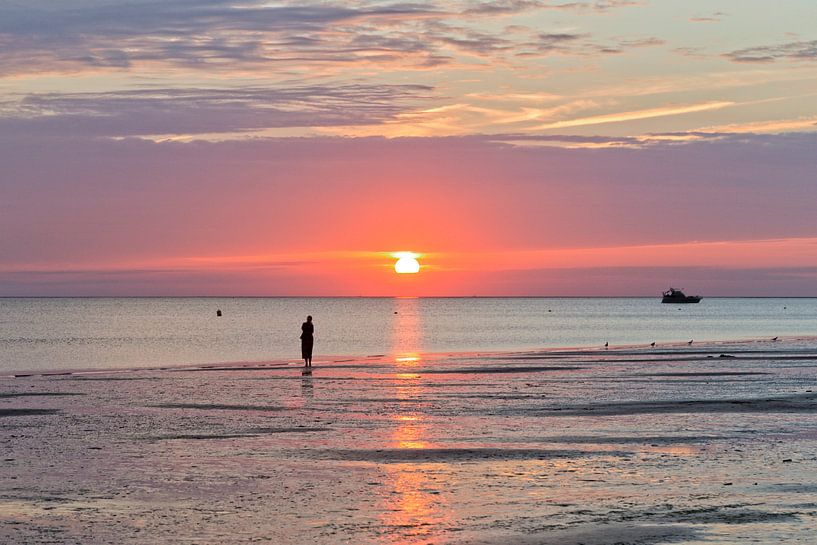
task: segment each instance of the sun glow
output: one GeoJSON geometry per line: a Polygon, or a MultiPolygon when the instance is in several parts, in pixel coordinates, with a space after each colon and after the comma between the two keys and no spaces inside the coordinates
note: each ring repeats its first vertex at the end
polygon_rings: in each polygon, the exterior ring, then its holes
{"type": "Polygon", "coordinates": [[[395,271],[400,274],[413,274],[419,272],[420,268],[420,265],[416,258],[420,255],[412,252],[398,252],[391,255],[397,259],[397,260],[394,266],[395,271]]]}

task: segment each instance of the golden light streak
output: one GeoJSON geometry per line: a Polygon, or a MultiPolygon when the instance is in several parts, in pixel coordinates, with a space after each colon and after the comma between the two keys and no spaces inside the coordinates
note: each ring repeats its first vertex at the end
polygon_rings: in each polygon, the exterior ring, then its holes
{"type": "Polygon", "coordinates": [[[697,112],[726,108],[737,104],[730,101],[723,101],[719,102],[709,102],[700,104],[676,107],[666,107],[606,114],[550,123],[531,128],[530,130],[542,130],[563,128],[592,125],[622,122],[668,116],[680,115],[697,112]]]}
{"type": "MultiPolygon", "coordinates": [[[[747,266],[754,267],[762,263],[774,263],[776,267],[817,267],[817,237],[797,237],[792,238],[708,241],[692,241],[679,243],[604,247],[547,248],[513,251],[491,251],[452,250],[421,254],[434,257],[436,270],[465,270],[478,271],[541,268],[562,268],[640,266],[713,266],[733,268],[747,266]]],[[[112,273],[146,270],[191,271],[246,271],[280,267],[290,263],[293,270],[319,268],[354,272],[363,269],[379,270],[384,268],[383,258],[394,255],[390,252],[368,251],[337,251],[278,254],[201,256],[185,256],[174,258],[77,264],[70,262],[16,264],[0,268],[0,272],[19,272],[112,273]]],[[[411,306],[415,299],[398,299],[396,310],[404,320],[400,330],[417,332],[419,324],[408,321],[415,312],[411,306]]],[[[392,353],[410,355],[418,351],[410,338],[392,353]]]]}
{"type": "Polygon", "coordinates": [[[813,131],[817,130],[817,116],[812,116],[794,119],[788,119],[772,120],[712,126],[700,129],[698,132],[728,133],[777,133],[803,131],[813,131]]]}
{"type": "Polygon", "coordinates": [[[736,241],[692,241],[683,243],[622,246],[594,248],[558,248],[497,252],[449,253],[438,257],[441,269],[479,271],[607,267],[720,267],[727,268],[756,267],[761,263],[774,263],[776,267],[817,267],[817,238],[792,238],[736,241]]]}

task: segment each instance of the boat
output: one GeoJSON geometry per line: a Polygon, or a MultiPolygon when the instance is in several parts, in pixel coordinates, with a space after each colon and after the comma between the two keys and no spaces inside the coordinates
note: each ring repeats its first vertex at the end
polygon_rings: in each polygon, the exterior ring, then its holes
{"type": "Polygon", "coordinates": [[[703,298],[700,296],[687,296],[680,289],[672,288],[672,287],[663,293],[662,303],[698,303],[703,298]]]}

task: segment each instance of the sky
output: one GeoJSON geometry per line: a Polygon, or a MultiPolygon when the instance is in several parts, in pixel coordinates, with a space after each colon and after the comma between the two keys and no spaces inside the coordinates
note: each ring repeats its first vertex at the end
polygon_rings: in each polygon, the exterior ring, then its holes
{"type": "Polygon", "coordinates": [[[258,0],[0,0],[0,296],[143,295],[452,295],[571,296],[656,295],[671,285],[707,296],[817,296],[817,15],[814,0],[578,0],[281,2],[258,0]],[[415,251],[422,266],[418,274],[395,274],[393,253],[415,251]]]}

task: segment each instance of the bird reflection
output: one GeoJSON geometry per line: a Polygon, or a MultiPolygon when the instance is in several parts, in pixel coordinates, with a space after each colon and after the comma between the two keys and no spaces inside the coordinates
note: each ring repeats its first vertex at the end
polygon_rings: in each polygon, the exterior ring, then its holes
{"type": "Polygon", "coordinates": [[[409,365],[419,361],[420,357],[419,353],[422,349],[422,324],[420,310],[420,300],[416,298],[395,298],[394,303],[394,309],[395,313],[392,318],[391,343],[391,352],[395,357],[395,363],[409,365]]]}

